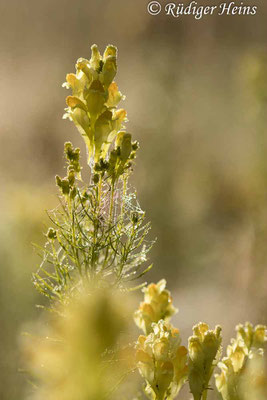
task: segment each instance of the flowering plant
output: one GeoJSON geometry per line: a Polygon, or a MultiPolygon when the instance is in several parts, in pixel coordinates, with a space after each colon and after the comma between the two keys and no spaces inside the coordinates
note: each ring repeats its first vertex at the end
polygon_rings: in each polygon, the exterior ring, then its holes
{"type": "Polygon", "coordinates": [[[117,48],[109,44],[102,55],[94,44],[90,60],[80,58],[76,64],[76,73],[67,74],[64,86],[73,92],[66,100],[67,105],[65,117],[74,123],[86,144],[90,179],[84,182],[80,160],[80,148],[74,148],[70,142],[65,143],[64,152],[67,164],[65,177],[56,176],[56,183],[60,191],[59,206],[48,214],[52,223],[46,234],[47,242],[41,250],[42,261],[38,270],[33,276],[34,286],[47,298],[46,309],[52,311],[47,318],[44,335],[37,338],[27,349],[29,367],[38,383],[31,399],[66,400],[110,399],[126,396],[130,384],[124,384],[128,377],[135,385],[134,371],[139,371],[144,383],[144,395],[151,400],[173,400],[178,396],[181,388],[187,381],[194,400],[207,400],[215,367],[222,372],[215,374],[216,387],[223,400],[248,400],[264,400],[267,395],[264,350],[267,339],[266,326],[238,325],[237,336],[228,347],[226,357],[222,357],[222,330],[219,325],[212,329],[202,321],[193,327],[193,334],[188,340],[188,346],[182,345],[180,333],[170,322],[172,316],[178,311],[173,305],[171,296],[163,279],[156,284],[131,286],[131,282],[143,276],[152,266],[147,264],[147,255],[153,243],[146,238],[150,227],[138,202],[136,194],[129,186],[129,178],[139,145],[126,130],[126,110],[117,107],[124,98],[114,80],[117,70],[117,48]],[[128,299],[132,290],[142,287],[144,300],[136,311],[132,312],[128,299]],[[143,332],[137,340],[129,334],[132,314],[136,324],[143,332]]]}

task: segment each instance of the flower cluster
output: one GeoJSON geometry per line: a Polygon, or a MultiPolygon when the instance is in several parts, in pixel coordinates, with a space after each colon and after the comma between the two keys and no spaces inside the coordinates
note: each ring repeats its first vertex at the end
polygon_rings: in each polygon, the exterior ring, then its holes
{"type": "Polygon", "coordinates": [[[187,379],[188,372],[187,359],[187,349],[181,345],[181,339],[179,334],[179,330],[175,328],[168,322],[173,314],[177,312],[172,303],[172,299],[169,291],[165,289],[167,282],[163,279],[156,284],[152,283],[143,289],[144,297],[144,302],[141,303],[138,310],[134,314],[134,319],[137,326],[145,332],[146,336],[141,335],[138,339],[136,357],[138,369],[146,382],[145,392],[149,398],[160,400],[169,399],[174,399],[187,379]]]}
{"type": "Polygon", "coordinates": [[[194,400],[200,400],[203,394],[207,391],[209,383],[211,377],[219,355],[220,355],[221,343],[222,339],[221,334],[221,326],[216,326],[214,330],[210,330],[208,325],[204,323],[200,323],[193,327],[193,336],[190,337],[188,341],[189,361],[189,383],[190,389],[194,397],[194,400]]]}
{"type": "Polygon", "coordinates": [[[131,164],[130,160],[134,159],[136,151],[138,147],[138,143],[131,140],[131,135],[125,131],[124,123],[126,122],[126,110],[117,108],[118,103],[125,98],[118,89],[117,84],[113,81],[117,72],[117,50],[115,46],[109,45],[106,48],[102,57],[96,45],[92,45],[92,51],[90,60],[82,58],[78,59],[76,66],[76,73],[67,74],[66,81],[63,86],[72,89],[72,95],[67,97],[66,102],[67,104],[66,113],[63,118],[69,118],[75,124],[82,136],[86,144],[88,153],[88,160],[94,171],[103,175],[106,173],[115,180],[129,168],[131,164]],[[111,147],[115,140],[115,145],[112,150],[111,147]]]}
{"type": "Polygon", "coordinates": [[[255,383],[255,378],[253,379],[252,375],[246,376],[249,374],[248,365],[256,359],[263,357],[263,353],[265,342],[267,341],[266,326],[260,325],[253,327],[250,323],[246,323],[246,326],[238,325],[236,329],[237,333],[236,338],[231,340],[231,344],[227,347],[227,354],[218,365],[221,369],[221,373],[216,375],[216,385],[224,400],[243,400],[242,394],[244,385],[244,381],[248,383],[247,390],[252,388],[255,383]]]}
{"type": "Polygon", "coordinates": [[[149,334],[152,330],[152,323],[156,323],[160,320],[168,321],[172,315],[176,313],[177,309],[173,307],[171,295],[169,291],[165,289],[166,285],[166,281],[163,279],[156,284],[153,283],[144,288],[143,287],[144,297],[144,302],[141,303],[138,310],[134,313],[134,319],[136,324],[145,334],[149,334]]]}
{"type": "Polygon", "coordinates": [[[153,332],[146,336],[141,335],[138,340],[136,357],[139,370],[141,374],[146,380],[146,394],[150,397],[160,400],[167,398],[173,399],[178,393],[187,377],[187,351],[185,347],[180,345],[181,341],[178,329],[174,328],[169,324],[161,320],[157,323],[152,323],[153,332]]]}

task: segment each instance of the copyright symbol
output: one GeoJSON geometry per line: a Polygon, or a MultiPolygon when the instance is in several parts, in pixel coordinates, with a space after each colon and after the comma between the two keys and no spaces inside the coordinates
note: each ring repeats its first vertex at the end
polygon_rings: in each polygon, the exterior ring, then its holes
{"type": "Polygon", "coordinates": [[[155,16],[156,15],[158,15],[161,11],[161,4],[157,1],[153,1],[149,2],[149,3],[147,7],[148,13],[155,16]]]}

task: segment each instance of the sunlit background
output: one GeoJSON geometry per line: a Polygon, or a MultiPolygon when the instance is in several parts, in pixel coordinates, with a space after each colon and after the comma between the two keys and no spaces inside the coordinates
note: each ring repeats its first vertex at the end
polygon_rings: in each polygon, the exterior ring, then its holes
{"type": "Polygon", "coordinates": [[[47,220],[45,212],[57,204],[54,176],[63,172],[63,144],[67,139],[82,147],[82,155],[85,160],[84,144],[72,123],[62,120],[67,92],[61,86],[67,72],[73,72],[76,58],[89,56],[90,45],[97,42],[102,52],[106,44],[115,44],[119,49],[119,69],[117,80],[120,90],[128,96],[124,104],[128,112],[128,129],[141,144],[132,181],[138,192],[141,204],[153,226],[151,238],[158,237],[150,256],[155,268],[146,278],[151,281],[165,277],[180,311],[175,319],[185,343],[193,325],[201,319],[213,325],[219,323],[223,325],[224,339],[227,344],[237,322],[267,322],[267,147],[266,124],[267,86],[267,5],[265,1],[253,0],[259,6],[257,16],[207,16],[198,21],[191,17],[172,18],[165,15],[151,16],[146,12],[147,0],[56,0],[0,0],[1,103],[0,134],[1,149],[0,166],[1,191],[0,200],[0,253],[0,321],[0,396],[1,400],[23,400],[26,383],[18,353],[19,337],[26,323],[39,314],[34,305],[40,301],[31,284],[31,273],[36,270],[39,258],[31,243],[43,243],[47,220]]]}

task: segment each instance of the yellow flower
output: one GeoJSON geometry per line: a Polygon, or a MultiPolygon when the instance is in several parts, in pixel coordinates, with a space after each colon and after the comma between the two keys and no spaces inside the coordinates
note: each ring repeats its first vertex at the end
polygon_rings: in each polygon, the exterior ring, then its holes
{"type": "Polygon", "coordinates": [[[163,279],[156,284],[152,283],[147,287],[143,289],[144,295],[144,302],[141,303],[138,310],[135,312],[134,317],[135,322],[138,327],[143,330],[145,334],[149,334],[152,330],[152,323],[156,323],[161,320],[169,321],[170,317],[177,312],[172,303],[172,299],[169,291],[165,289],[166,285],[166,281],[163,279]]]}
{"type": "Polygon", "coordinates": [[[141,374],[145,379],[147,384],[146,393],[151,394],[160,400],[167,398],[171,399],[175,397],[184,383],[187,377],[187,352],[186,348],[180,345],[181,341],[178,329],[174,328],[169,324],[161,320],[157,323],[152,324],[153,332],[146,336],[141,335],[138,339],[136,357],[138,367],[141,374]]]}
{"type": "Polygon", "coordinates": [[[259,366],[261,356],[263,358],[263,349],[267,338],[266,331],[266,327],[262,325],[258,325],[254,327],[249,322],[244,325],[239,324],[236,328],[237,332],[236,338],[231,340],[231,344],[227,348],[227,357],[224,357],[218,365],[221,370],[221,373],[215,375],[217,389],[221,393],[223,400],[240,400],[255,399],[260,400],[266,397],[260,397],[260,394],[253,398],[254,393],[260,393],[261,388],[257,383],[259,383],[262,375],[258,372],[255,377],[252,366],[256,364],[253,360],[257,360],[257,364],[259,366]],[[250,393],[250,397],[246,397],[248,393],[250,393]]]}
{"type": "Polygon", "coordinates": [[[248,349],[252,348],[262,348],[267,340],[266,330],[266,326],[262,325],[256,325],[254,328],[253,325],[248,322],[244,325],[240,324],[236,327],[237,334],[237,338],[239,338],[243,340],[248,349]]]}
{"type": "Polygon", "coordinates": [[[216,326],[214,330],[210,330],[208,325],[204,323],[200,323],[193,327],[193,336],[190,337],[188,341],[189,361],[189,381],[190,389],[194,397],[194,400],[200,400],[204,391],[207,390],[209,382],[211,376],[219,354],[220,354],[221,343],[222,339],[220,326],[216,326]]]}
{"type": "MultiPolygon", "coordinates": [[[[72,90],[72,96],[68,96],[66,100],[67,106],[65,117],[73,121],[85,141],[88,152],[88,162],[92,161],[96,164],[101,158],[105,158],[113,141],[116,137],[119,131],[125,128],[123,124],[126,120],[126,110],[117,110],[118,103],[125,98],[119,91],[117,84],[113,81],[117,71],[117,50],[115,46],[108,45],[102,57],[96,45],[91,46],[91,56],[90,60],[82,58],[78,59],[76,66],[76,73],[67,74],[66,81],[63,86],[72,90]]],[[[129,159],[133,149],[130,135],[121,150],[123,163],[120,167],[120,173],[124,172],[124,166],[129,159]]]]}

